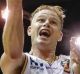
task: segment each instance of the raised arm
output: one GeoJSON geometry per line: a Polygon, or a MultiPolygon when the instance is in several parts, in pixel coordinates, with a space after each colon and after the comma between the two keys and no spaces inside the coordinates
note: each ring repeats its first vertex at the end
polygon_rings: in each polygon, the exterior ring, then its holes
{"type": "Polygon", "coordinates": [[[24,41],[24,35],[23,20],[23,16],[22,11],[23,13],[22,8],[22,0],[6,0],[8,9],[9,9],[9,15],[7,20],[6,21],[3,32],[3,38],[2,36],[3,42],[4,52],[5,52],[8,57],[9,55],[9,57],[14,59],[17,58],[21,57],[22,56],[24,41]]]}
{"type": "Polygon", "coordinates": [[[3,32],[2,40],[3,40],[4,53],[3,54],[1,57],[0,63],[1,69],[3,73],[4,74],[21,74],[22,69],[25,61],[25,56],[21,53],[23,53],[24,37],[24,33],[23,22],[23,15],[22,4],[22,0],[6,0],[8,9],[9,11],[9,15],[7,20],[6,20],[3,32]]]}

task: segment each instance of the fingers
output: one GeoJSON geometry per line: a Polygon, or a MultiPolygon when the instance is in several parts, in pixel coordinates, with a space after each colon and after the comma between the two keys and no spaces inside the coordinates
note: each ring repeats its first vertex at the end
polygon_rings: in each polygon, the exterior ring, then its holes
{"type": "MultiPolygon", "coordinates": [[[[77,37],[72,37],[70,41],[70,54],[72,61],[74,61],[76,63],[80,63],[80,53],[79,49],[80,49],[76,43],[76,39],[78,41],[77,37]]],[[[79,39],[80,41],[80,37],[78,37],[79,39]]]]}
{"type": "Polygon", "coordinates": [[[70,41],[70,50],[75,50],[76,45],[75,44],[76,37],[72,37],[70,41]]]}

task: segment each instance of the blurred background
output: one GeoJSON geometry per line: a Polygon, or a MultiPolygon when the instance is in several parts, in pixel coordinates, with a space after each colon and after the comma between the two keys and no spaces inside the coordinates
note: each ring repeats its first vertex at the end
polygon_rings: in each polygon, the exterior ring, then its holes
{"type": "MultiPolygon", "coordinates": [[[[24,13],[23,18],[24,16],[23,20],[24,24],[25,37],[24,52],[29,52],[30,50],[31,44],[30,37],[27,36],[27,28],[30,24],[29,17],[32,12],[39,6],[43,4],[55,5],[59,5],[63,7],[65,11],[66,17],[64,22],[63,33],[64,34],[63,37],[62,41],[58,43],[56,51],[57,56],[58,55],[60,54],[69,55],[70,50],[69,43],[71,37],[73,36],[80,35],[80,1],[78,0],[23,0],[23,8],[24,12],[23,10],[24,13]]],[[[6,20],[2,19],[1,12],[4,8],[5,10],[6,5],[6,1],[4,0],[0,0],[0,58],[3,52],[2,37],[3,29],[5,22],[5,21],[6,20]]],[[[1,74],[2,74],[1,70],[0,73],[1,74]]]]}

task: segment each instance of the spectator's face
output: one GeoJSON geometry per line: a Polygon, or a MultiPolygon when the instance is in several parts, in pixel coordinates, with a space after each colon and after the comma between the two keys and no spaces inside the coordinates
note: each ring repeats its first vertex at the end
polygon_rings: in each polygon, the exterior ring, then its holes
{"type": "Polygon", "coordinates": [[[32,43],[32,45],[39,44],[43,44],[44,46],[44,44],[48,45],[52,47],[58,43],[56,42],[62,38],[62,33],[60,29],[61,27],[60,20],[56,13],[50,10],[46,9],[45,9],[43,10],[42,10],[35,14],[31,22],[31,26],[29,27],[28,34],[31,35],[32,43]]]}

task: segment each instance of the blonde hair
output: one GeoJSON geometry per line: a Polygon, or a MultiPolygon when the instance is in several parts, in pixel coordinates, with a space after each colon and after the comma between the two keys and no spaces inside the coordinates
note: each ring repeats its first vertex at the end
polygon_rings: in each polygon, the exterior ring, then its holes
{"type": "Polygon", "coordinates": [[[35,14],[42,10],[46,9],[50,10],[54,12],[56,12],[56,13],[58,16],[61,22],[61,30],[63,28],[63,24],[65,16],[64,11],[61,6],[56,6],[46,5],[42,5],[36,9],[31,15],[31,18],[33,18],[35,14]]]}

